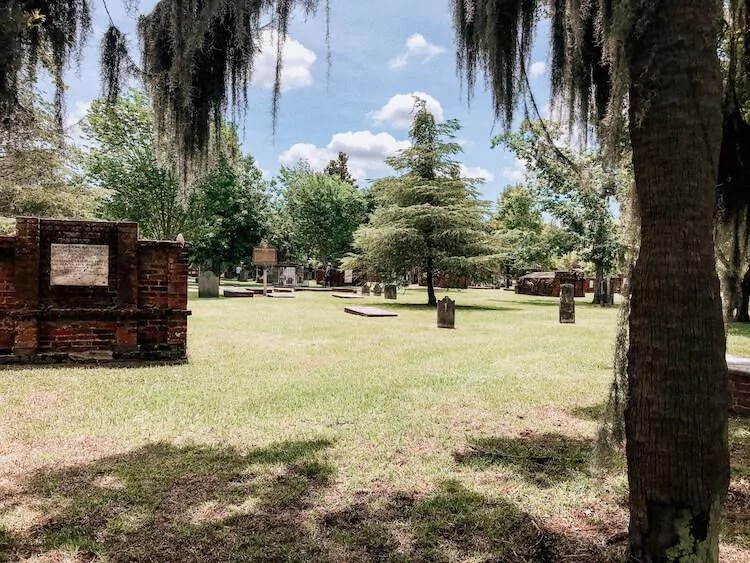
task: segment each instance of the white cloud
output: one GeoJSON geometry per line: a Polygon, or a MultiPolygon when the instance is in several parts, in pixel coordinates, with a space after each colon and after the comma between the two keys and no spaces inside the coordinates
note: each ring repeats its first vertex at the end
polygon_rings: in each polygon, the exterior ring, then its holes
{"type": "Polygon", "coordinates": [[[529,70],[529,75],[531,79],[535,79],[543,76],[546,72],[546,63],[542,61],[537,61],[532,63],[529,70]]]}
{"type": "Polygon", "coordinates": [[[502,178],[509,183],[516,183],[524,181],[526,173],[526,167],[522,160],[515,157],[512,166],[502,169],[502,178]]]}
{"type": "Polygon", "coordinates": [[[439,101],[427,93],[415,91],[409,94],[399,94],[394,96],[380,109],[370,113],[369,117],[378,124],[390,124],[398,128],[407,129],[411,124],[414,116],[415,104],[415,96],[426,101],[426,109],[432,113],[439,122],[444,120],[444,111],[439,101]]]}
{"type": "Polygon", "coordinates": [[[381,133],[375,134],[370,131],[351,131],[334,134],[328,144],[324,147],[319,147],[313,144],[305,143],[297,143],[282,153],[279,158],[280,163],[286,165],[293,165],[301,159],[307,160],[314,169],[322,169],[332,159],[336,158],[338,152],[345,152],[349,157],[349,164],[350,172],[357,180],[362,180],[368,177],[369,171],[387,168],[384,159],[410,146],[409,141],[400,141],[387,133],[381,133]]]}
{"type": "Polygon", "coordinates": [[[460,166],[461,176],[467,178],[476,178],[481,179],[487,182],[492,182],[495,177],[493,173],[481,167],[475,166],[466,166],[462,164],[460,166]]]}
{"type": "MultiPolygon", "coordinates": [[[[316,54],[291,37],[287,37],[282,50],[283,68],[281,75],[282,90],[285,91],[309,86],[313,82],[311,68],[316,59],[316,54]]],[[[255,57],[255,65],[252,77],[252,84],[263,88],[272,88],[275,80],[276,62],[277,34],[275,30],[263,30],[261,38],[261,52],[255,57]]]]}
{"type": "Polygon", "coordinates": [[[430,43],[422,34],[416,33],[407,38],[405,52],[391,59],[388,64],[391,69],[396,70],[405,68],[408,64],[409,60],[415,59],[420,61],[425,64],[444,52],[446,48],[430,43]]]}
{"type": "Polygon", "coordinates": [[[73,143],[78,144],[83,143],[82,133],[80,125],[91,105],[92,101],[85,101],[79,100],[74,103],[72,110],[69,110],[63,125],[64,132],[73,143]]]}

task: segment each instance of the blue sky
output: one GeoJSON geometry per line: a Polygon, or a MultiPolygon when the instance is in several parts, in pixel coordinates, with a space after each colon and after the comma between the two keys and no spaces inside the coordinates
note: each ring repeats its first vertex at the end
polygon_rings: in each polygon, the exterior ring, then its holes
{"type": "MultiPolygon", "coordinates": [[[[256,62],[247,111],[240,130],[244,151],[251,153],[268,176],[275,175],[280,167],[306,157],[315,168],[322,168],[340,149],[349,154],[352,171],[362,181],[390,174],[382,159],[406,145],[414,92],[428,100],[428,107],[439,118],[457,118],[463,127],[459,134],[467,175],[487,178],[481,189],[485,198],[494,201],[506,185],[522,180],[523,166],[502,149],[489,149],[492,136],[502,131],[492,114],[490,98],[481,81],[470,107],[456,71],[449,0],[382,0],[376,1],[332,0],[331,43],[332,66],[328,75],[324,9],[311,19],[297,13],[292,21],[284,54],[285,65],[280,115],[274,137],[270,114],[275,49],[269,47],[256,62]]],[[[68,123],[74,123],[82,117],[89,102],[100,95],[97,43],[109,20],[101,3],[94,0],[94,30],[80,67],[67,73],[68,123]]],[[[537,41],[528,70],[540,108],[548,106],[548,79],[544,41],[537,41]]],[[[126,13],[120,0],[110,0],[109,8],[115,23],[128,35],[133,52],[137,46],[134,17],[126,13]]],[[[145,13],[155,3],[151,0],[141,0],[140,11],[145,13]]]]}

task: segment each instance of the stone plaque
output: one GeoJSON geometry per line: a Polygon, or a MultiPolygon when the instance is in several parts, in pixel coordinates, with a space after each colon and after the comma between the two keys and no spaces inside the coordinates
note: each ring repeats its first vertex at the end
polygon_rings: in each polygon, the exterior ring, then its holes
{"type": "Polygon", "coordinates": [[[51,248],[50,279],[51,285],[70,286],[108,286],[109,280],[109,249],[108,245],[60,244],[52,243],[51,248]]]}
{"type": "Polygon", "coordinates": [[[575,311],[574,288],[573,284],[561,284],[559,311],[559,322],[564,324],[571,323],[575,323],[575,311]]]}
{"type": "Polygon", "coordinates": [[[345,270],[344,273],[344,283],[347,284],[352,284],[353,282],[353,270],[345,270]]]}

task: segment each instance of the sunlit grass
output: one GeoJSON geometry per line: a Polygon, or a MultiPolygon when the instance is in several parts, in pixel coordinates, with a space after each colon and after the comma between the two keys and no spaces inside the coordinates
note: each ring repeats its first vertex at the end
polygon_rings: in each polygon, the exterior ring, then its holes
{"type": "MultiPolygon", "coordinates": [[[[457,303],[456,330],[436,329],[436,310],[425,306],[425,291],[411,288],[394,303],[375,296],[351,302],[336,299],[327,293],[298,292],[295,299],[190,299],[193,315],[189,321],[189,363],[175,366],[13,369],[0,372],[1,487],[20,488],[44,505],[61,491],[28,490],[27,479],[71,466],[91,467],[84,483],[123,482],[124,492],[106,492],[105,498],[77,490],[78,515],[115,496],[129,507],[119,513],[73,525],[70,516],[50,534],[37,527],[49,549],[77,549],[105,555],[121,548],[98,537],[116,533],[155,549],[143,533],[163,507],[148,500],[152,486],[156,497],[172,498],[187,475],[213,474],[227,458],[226,486],[214,495],[201,480],[199,501],[170,526],[189,537],[195,520],[232,522],[268,500],[259,492],[280,475],[289,480],[272,494],[298,499],[300,487],[311,487],[303,521],[331,542],[344,536],[354,550],[375,548],[399,554],[411,540],[424,560],[440,560],[430,542],[444,524],[427,522],[423,514],[451,512],[440,504],[445,497],[492,515],[512,515],[511,524],[524,521],[524,513],[549,524],[556,533],[588,536],[618,532],[625,524],[626,486],[623,471],[597,472],[588,463],[612,373],[611,362],[617,312],[578,302],[576,325],[559,325],[556,299],[527,297],[499,290],[449,291],[457,303]],[[332,510],[348,511],[362,498],[409,494],[414,505],[401,515],[411,525],[408,542],[374,503],[368,530],[355,533],[337,519],[329,535],[324,525],[332,510]],[[252,457],[280,444],[326,444],[279,461],[252,457]],[[399,312],[396,318],[367,319],[343,313],[345,305],[379,305],[399,312]],[[236,475],[248,475],[252,483],[235,495],[236,475]],[[162,443],[157,455],[149,447],[162,443]]],[[[3,543],[24,542],[19,507],[9,510],[0,499],[0,561],[3,543]]],[[[505,546],[451,547],[474,558],[505,546]]],[[[732,335],[729,349],[742,354],[746,335],[732,335]]],[[[371,560],[364,557],[331,556],[331,560],[371,560]]],[[[317,560],[317,551],[309,551],[299,560],[317,560]]],[[[472,522],[469,514],[455,516],[472,522]]]]}

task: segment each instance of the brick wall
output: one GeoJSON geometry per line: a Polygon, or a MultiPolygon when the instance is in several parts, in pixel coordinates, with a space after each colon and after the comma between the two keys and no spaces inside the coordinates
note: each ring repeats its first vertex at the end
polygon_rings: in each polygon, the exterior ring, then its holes
{"type": "Polygon", "coordinates": [[[139,241],[137,223],[48,220],[17,218],[16,236],[0,237],[0,362],[12,362],[74,359],[79,360],[139,359],[180,360],[186,358],[187,316],[187,250],[175,242],[139,241]],[[52,285],[51,244],[105,245],[108,249],[106,286],[52,285]]]}
{"type": "Polygon", "coordinates": [[[729,372],[730,386],[730,410],[740,415],[750,416],[750,373],[744,371],[734,370],[730,368],[729,372]]]}

